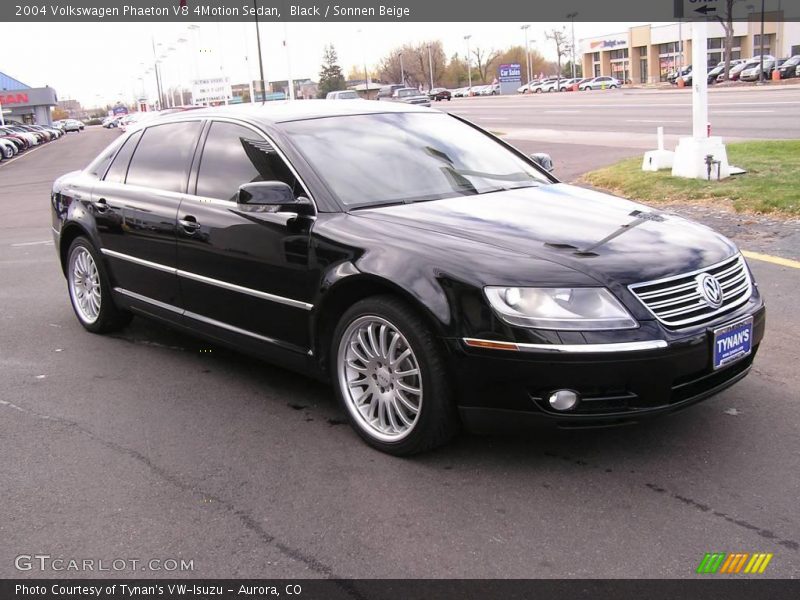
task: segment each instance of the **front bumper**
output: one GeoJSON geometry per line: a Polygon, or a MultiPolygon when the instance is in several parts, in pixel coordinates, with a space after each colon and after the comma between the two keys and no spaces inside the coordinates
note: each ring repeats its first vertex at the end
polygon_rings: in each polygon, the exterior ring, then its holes
{"type": "Polygon", "coordinates": [[[763,303],[757,309],[728,316],[731,322],[744,318],[751,313],[754,319],[751,354],[731,364],[715,370],[712,365],[713,330],[718,324],[697,330],[684,337],[673,335],[657,344],[637,346],[640,342],[619,345],[619,351],[612,351],[614,344],[595,346],[592,351],[549,351],[531,345],[522,351],[509,351],[501,349],[470,347],[461,340],[448,340],[460,414],[466,429],[478,432],[525,428],[533,424],[546,424],[572,428],[620,425],[680,410],[711,396],[736,383],[748,373],[764,334],[765,312],[763,303]],[[580,393],[581,401],[573,410],[560,412],[550,407],[547,399],[552,392],[562,388],[580,393]]]}

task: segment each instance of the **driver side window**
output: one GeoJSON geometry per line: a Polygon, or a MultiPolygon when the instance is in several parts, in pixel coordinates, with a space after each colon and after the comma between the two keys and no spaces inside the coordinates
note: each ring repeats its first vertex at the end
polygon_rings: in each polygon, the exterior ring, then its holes
{"type": "Polygon", "coordinates": [[[297,196],[302,190],[288,166],[269,143],[249,128],[227,122],[215,121],[211,125],[201,156],[195,195],[235,202],[239,186],[246,183],[262,181],[281,181],[291,186],[297,196]]]}

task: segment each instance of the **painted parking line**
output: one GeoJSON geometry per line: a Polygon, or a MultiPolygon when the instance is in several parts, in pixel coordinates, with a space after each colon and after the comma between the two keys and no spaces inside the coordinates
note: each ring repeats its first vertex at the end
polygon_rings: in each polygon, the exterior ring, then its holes
{"type": "Polygon", "coordinates": [[[750,259],[788,267],[798,269],[800,269],[800,261],[785,258],[766,254],[743,250],[742,253],[745,257],[750,259]]]}
{"type": "Polygon", "coordinates": [[[0,166],[8,165],[20,159],[30,155],[46,145],[42,143],[33,148],[27,150],[13,158],[4,160],[0,162],[0,166]]]}
{"type": "Polygon", "coordinates": [[[11,247],[20,247],[40,245],[52,245],[54,244],[53,240],[46,240],[44,241],[24,242],[11,244],[11,247]]]}

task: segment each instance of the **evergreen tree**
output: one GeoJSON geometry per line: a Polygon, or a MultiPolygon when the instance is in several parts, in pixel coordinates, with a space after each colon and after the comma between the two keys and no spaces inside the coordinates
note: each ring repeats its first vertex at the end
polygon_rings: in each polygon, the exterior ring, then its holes
{"type": "Polygon", "coordinates": [[[344,78],[341,67],[337,64],[338,58],[334,45],[330,44],[324,48],[323,62],[319,76],[318,97],[325,98],[328,93],[332,91],[345,90],[345,78],[344,78]]]}

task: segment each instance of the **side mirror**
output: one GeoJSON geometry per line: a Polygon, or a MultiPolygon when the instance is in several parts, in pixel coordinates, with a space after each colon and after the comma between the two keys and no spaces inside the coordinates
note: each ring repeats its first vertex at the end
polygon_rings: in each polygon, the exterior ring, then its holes
{"type": "Polygon", "coordinates": [[[245,212],[274,213],[283,213],[291,217],[313,214],[314,210],[312,201],[303,196],[296,197],[291,187],[283,182],[275,181],[257,182],[244,184],[239,187],[237,198],[237,205],[239,209],[245,212]]]}
{"type": "Polygon", "coordinates": [[[249,206],[278,206],[295,204],[297,200],[292,189],[288,184],[278,181],[270,181],[268,182],[256,182],[244,184],[239,187],[237,198],[237,204],[249,206]]]}
{"type": "Polygon", "coordinates": [[[554,164],[552,159],[550,155],[545,153],[534,153],[529,155],[530,159],[537,164],[547,172],[552,172],[554,169],[554,164]]]}

